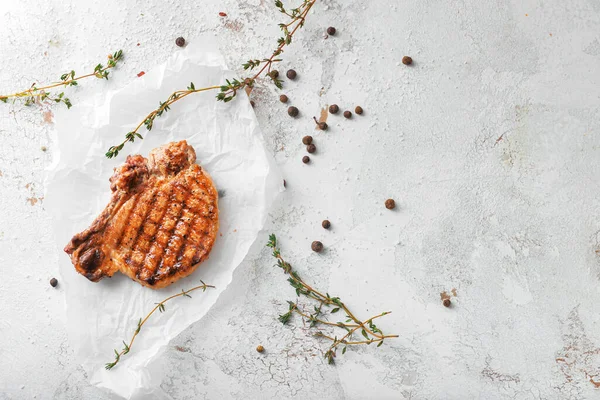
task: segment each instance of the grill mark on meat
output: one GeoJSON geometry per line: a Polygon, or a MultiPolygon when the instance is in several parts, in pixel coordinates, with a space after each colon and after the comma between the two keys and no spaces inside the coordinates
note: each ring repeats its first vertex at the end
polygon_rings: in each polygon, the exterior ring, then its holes
{"type": "MultiPolygon", "coordinates": [[[[183,237],[183,241],[179,247],[174,257],[173,264],[179,263],[181,259],[181,255],[185,248],[193,244],[188,240],[187,241],[188,236],[192,233],[194,228],[194,224],[198,217],[198,208],[196,203],[195,205],[196,199],[191,195],[186,201],[186,206],[192,211],[192,215],[189,217],[185,232],[183,237]]],[[[204,187],[198,181],[190,178],[191,177],[186,177],[186,184],[191,187],[190,194],[193,195],[204,187]]]]}
{"type": "Polygon", "coordinates": [[[170,185],[162,185],[158,191],[153,203],[147,220],[145,224],[135,249],[135,252],[142,255],[141,259],[135,261],[141,265],[136,265],[136,276],[143,275],[144,273],[152,245],[164,218],[169,202],[170,192],[165,193],[164,188],[170,189],[170,185]]]}
{"type": "MultiPolygon", "coordinates": [[[[212,244],[214,243],[214,238],[210,238],[206,236],[208,234],[211,223],[213,221],[214,215],[209,211],[205,215],[199,214],[197,215],[189,242],[198,244],[187,246],[183,252],[183,256],[181,262],[182,265],[190,265],[192,266],[200,262],[209,253],[205,250],[212,248],[212,244]]],[[[208,205],[209,209],[215,206],[212,203],[208,205]]]]}
{"type": "Polygon", "coordinates": [[[189,238],[189,236],[193,230],[194,224],[198,217],[198,213],[197,200],[194,196],[197,192],[203,190],[205,186],[188,176],[186,176],[185,183],[188,188],[189,186],[189,195],[186,199],[184,213],[188,210],[189,214],[185,222],[182,215],[175,228],[175,232],[180,223],[183,223],[184,228],[182,232],[179,232],[179,235],[172,235],[169,242],[170,247],[176,236],[182,240],[177,240],[178,244],[175,249],[176,253],[169,256],[171,262],[164,264],[164,259],[162,260],[157,272],[160,275],[172,275],[176,270],[182,266],[181,261],[182,256],[181,255],[185,248],[191,245],[189,238]]]}
{"type": "Polygon", "coordinates": [[[156,236],[160,231],[164,224],[165,218],[167,214],[169,207],[169,199],[171,198],[173,190],[173,185],[165,185],[168,189],[168,191],[164,197],[165,203],[161,207],[160,218],[157,224],[158,228],[151,240],[152,244],[151,244],[150,249],[146,254],[143,264],[141,275],[138,270],[138,277],[142,276],[141,279],[149,279],[146,277],[150,274],[153,274],[156,268],[156,264],[158,263],[155,252],[160,252],[162,251],[157,241],[156,240],[156,236]]]}
{"type": "Polygon", "coordinates": [[[149,265],[142,272],[138,277],[141,279],[147,280],[150,275],[155,273],[161,268],[156,265],[160,262],[162,267],[164,255],[167,250],[169,240],[172,235],[172,230],[175,228],[181,214],[183,207],[183,201],[186,197],[185,188],[183,188],[175,182],[170,185],[171,192],[170,199],[172,200],[168,207],[161,223],[160,228],[153,246],[151,253],[155,262],[149,265]],[[175,189],[181,189],[178,191],[175,189]]]}
{"type": "Polygon", "coordinates": [[[177,264],[181,266],[187,265],[191,265],[190,263],[192,259],[197,252],[198,246],[193,244],[196,238],[200,228],[199,224],[203,224],[203,217],[197,216],[193,224],[189,236],[191,237],[184,248],[181,252],[181,260],[177,264]]]}
{"type": "Polygon", "coordinates": [[[150,201],[144,202],[147,207],[144,213],[144,216],[140,225],[137,229],[135,238],[133,243],[130,247],[129,253],[125,259],[128,264],[132,267],[137,277],[140,275],[140,268],[141,268],[145,258],[145,252],[141,249],[145,241],[140,242],[140,237],[142,235],[144,228],[148,223],[154,209],[158,195],[161,191],[163,184],[152,190],[152,195],[150,201]]]}
{"type": "Polygon", "coordinates": [[[123,254],[123,260],[127,260],[134,243],[137,236],[138,229],[142,226],[142,222],[148,210],[148,199],[154,196],[154,190],[149,190],[143,194],[143,195],[136,199],[133,209],[126,220],[122,223],[126,226],[123,239],[121,242],[120,247],[126,251],[123,254]]]}
{"type": "Polygon", "coordinates": [[[173,207],[168,210],[168,214],[170,217],[164,225],[162,230],[159,243],[161,246],[161,256],[158,262],[158,267],[155,268],[155,272],[161,269],[164,262],[165,255],[168,255],[169,251],[168,247],[174,231],[181,214],[183,210],[183,204],[177,203],[173,207]]]}
{"type": "MultiPolygon", "coordinates": [[[[188,261],[193,265],[199,263],[205,250],[205,246],[200,237],[198,245],[194,246],[194,252],[189,254],[193,257],[188,261]]],[[[199,231],[203,233],[206,229],[207,223],[207,216],[202,216],[198,219],[201,224],[199,227],[199,231]]]]}
{"type": "MultiPolygon", "coordinates": [[[[196,207],[192,206],[194,210],[194,218],[190,223],[191,228],[188,234],[190,237],[188,241],[183,245],[177,255],[176,261],[178,265],[184,265],[189,263],[198,251],[198,245],[193,244],[197,242],[196,237],[198,236],[197,232],[204,231],[204,229],[201,230],[202,226],[197,226],[198,222],[204,223],[204,217],[200,208],[201,204],[199,205],[195,204],[196,207]]],[[[197,180],[191,179],[195,184],[195,190],[199,190],[202,194],[208,189],[197,180]]],[[[211,204],[208,205],[210,208],[211,204]]]]}
{"type": "Polygon", "coordinates": [[[173,226],[168,235],[168,240],[158,267],[155,272],[159,274],[163,274],[165,270],[174,265],[176,261],[176,255],[179,251],[179,248],[183,246],[184,242],[182,237],[176,234],[177,227],[184,213],[185,209],[189,207],[188,202],[191,197],[194,188],[187,188],[184,181],[175,183],[176,188],[180,189],[183,197],[179,198],[181,204],[185,204],[181,209],[173,226]]]}
{"type": "Polygon", "coordinates": [[[193,214],[186,205],[183,210],[182,215],[176,226],[174,231],[169,241],[168,248],[172,248],[172,251],[169,257],[171,261],[165,264],[163,260],[156,273],[159,275],[169,275],[169,272],[173,270],[172,268],[179,259],[179,255],[186,244],[191,225],[191,221],[193,220],[193,214]],[[186,215],[187,219],[183,217],[186,215]]]}
{"type": "Polygon", "coordinates": [[[132,246],[128,257],[126,260],[131,266],[136,275],[139,276],[141,267],[142,267],[146,254],[147,249],[144,249],[149,242],[143,239],[147,236],[144,234],[145,228],[151,229],[151,223],[154,210],[155,212],[156,199],[161,191],[161,187],[159,187],[153,191],[152,199],[148,203],[148,207],[142,223],[137,231],[135,240],[132,246]]]}
{"type": "Polygon", "coordinates": [[[195,151],[184,141],[167,144],[151,151],[148,159],[138,155],[128,157],[124,164],[116,168],[110,180],[112,194],[111,201],[86,230],[75,235],[65,248],[78,272],[93,282],[120,271],[145,286],[157,289],[164,287],[193,272],[197,266],[197,262],[207,258],[218,233],[218,197],[216,189],[210,178],[195,161],[195,151]]]}
{"type": "Polygon", "coordinates": [[[188,235],[190,234],[190,230],[193,228],[193,224],[196,219],[196,216],[188,209],[190,213],[185,223],[185,229],[181,234],[181,236],[183,240],[182,244],[179,246],[177,253],[175,257],[175,262],[179,262],[181,259],[181,255],[184,249],[187,244],[188,235]]]}

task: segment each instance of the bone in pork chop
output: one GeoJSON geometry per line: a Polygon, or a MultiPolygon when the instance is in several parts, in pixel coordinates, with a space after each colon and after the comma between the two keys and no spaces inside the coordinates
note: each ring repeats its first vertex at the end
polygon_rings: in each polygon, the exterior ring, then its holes
{"type": "Polygon", "coordinates": [[[216,238],[219,226],[218,213],[218,195],[210,176],[198,165],[194,163],[196,159],[195,150],[184,141],[167,144],[151,151],[148,159],[138,155],[128,156],[124,164],[117,168],[110,179],[111,201],[88,229],[74,236],[64,250],[71,258],[76,270],[90,280],[96,282],[119,271],[145,286],[156,289],[164,287],[192,273],[200,263],[207,258],[216,238]]]}

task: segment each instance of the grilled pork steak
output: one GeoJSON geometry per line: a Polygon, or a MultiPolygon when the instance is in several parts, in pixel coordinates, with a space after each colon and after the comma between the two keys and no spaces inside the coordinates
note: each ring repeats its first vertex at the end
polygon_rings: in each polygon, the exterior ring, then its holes
{"type": "Polygon", "coordinates": [[[201,261],[206,259],[215,241],[219,226],[218,213],[218,194],[210,177],[200,166],[194,163],[196,159],[195,150],[184,141],[167,144],[151,151],[148,159],[138,155],[128,156],[124,164],[117,168],[110,180],[112,195],[111,201],[88,229],[74,236],[64,250],[69,255],[77,271],[94,282],[120,271],[141,284],[156,289],[164,287],[192,273],[201,261]]]}

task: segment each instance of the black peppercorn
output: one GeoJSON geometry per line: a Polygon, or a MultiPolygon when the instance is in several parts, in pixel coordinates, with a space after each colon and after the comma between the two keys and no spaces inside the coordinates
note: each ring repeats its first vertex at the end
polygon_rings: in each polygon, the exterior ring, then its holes
{"type": "Polygon", "coordinates": [[[316,151],[316,147],[315,145],[311,143],[312,144],[307,145],[307,152],[312,154],[313,153],[316,151]]]}
{"type": "Polygon", "coordinates": [[[356,106],[355,111],[355,113],[359,115],[363,114],[363,110],[361,106],[356,106]]]}
{"type": "Polygon", "coordinates": [[[294,117],[298,116],[299,112],[298,108],[294,106],[290,106],[288,109],[288,115],[292,117],[294,117]]]}
{"type": "Polygon", "coordinates": [[[274,77],[274,79],[279,77],[279,73],[278,70],[273,70],[269,72],[269,74],[273,79],[274,77]]]}
{"type": "Polygon", "coordinates": [[[185,39],[182,37],[178,37],[175,42],[177,46],[182,47],[185,45],[185,39]]]}
{"type": "Polygon", "coordinates": [[[332,27],[328,27],[327,30],[328,35],[335,35],[336,31],[336,28],[332,27]]]}
{"type": "Polygon", "coordinates": [[[310,157],[306,156],[305,155],[302,159],[302,162],[306,164],[310,162],[310,157]]]}
{"type": "Polygon", "coordinates": [[[313,140],[312,136],[307,135],[302,138],[302,143],[306,145],[310,145],[311,144],[313,140]]]}
{"type": "Polygon", "coordinates": [[[411,65],[413,61],[411,57],[407,56],[404,56],[402,59],[402,63],[405,65],[411,65]]]}
{"type": "Polygon", "coordinates": [[[339,106],[335,104],[329,106],[329,112],[332,114],[337,114],[339,111],[339,106]]]}
{"type": "Polygon", "coordinates": [[[285,103],[289,102],[288,101],[288,97],[284,94],[282,94],[281,96],[280,94],[279,100],[280,98],[280,102],[285,103]]]}
{"type": "Polygon", "coordinates": [[[451,305],[451,300],[448,298],[447,298],[443,300],[443,305],[446,307],[450,307],[451,305]]]}
{"type": "Polygon", "coordinates": [[[295,70],[291,69],[287,71],[286,75],[288,79],[293,80],[296,78],[297,74],[295,70]]]}
{"type": "Polygon", "coordinates": [[[320,122],[315,118],[317,117],[313,117],[313,118],[315,122],[321,131],[322,130],[327,130],[328,126],[325,122],[320,122]]]}
{"type": "Polygon", "coordinates": [[[311,249],[315,252],[321,252],[323,249],[323,244],[319,241],[313,241],[311,245],[311,249]]]}
{"type": "Polygon", "coordinates": [[[349,110],[345,111],[344,110],[343,116],[344,114],[344,117],[348,119],[352,117],[352,115],[351,111],[347,111],[349,110]]]}
{"type": "Polygon", "coordinates": [[[49,283],[51,283],[49,284],[53,287],[56,287],[58,283],[58,280],[56,278],[52,278],[49,283]]]}
{"type": "Polygon", "coordinates": [[[395,201],[392,199],[387,199],[385,202],[385,207],[390,210],[395,208],[395,201]]]}
{"type": "Polygon", "coordinates": [[[330,221],[328,220],[324,220],[322,223],[322,227],[325,229],[329,229],[331,225],[330,221]]]}

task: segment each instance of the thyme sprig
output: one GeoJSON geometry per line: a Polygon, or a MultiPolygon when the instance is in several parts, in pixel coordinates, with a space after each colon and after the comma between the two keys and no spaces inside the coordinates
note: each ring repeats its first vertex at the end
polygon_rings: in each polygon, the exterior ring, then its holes
{"type": "Polygon", "coordinates": [[[109,69],[114,68],[123,57],[123,52],[120,50],[112,54],[109,54],[106,66],[100,63],[94,68],[94,72],[76,77],[74,69],[60,76],[60,81],[56,83],[40,87],[35,83],[27,90],[6,95],[0,95],[0,101],[7,103],[11,97],[15,100],[20,99],[24,100],[24,105],[29,106],[41,101],[48,100],[65,104],[67,108],[71,108],[72,104],[69,98],[65,96],[64,92],[54,95],[46,90],[59,87],[77,86],[79,80],[93,76],[100,79],[104,79],[108,80],[109,73],[109,69]]]}
{"type": "Polygon", "coordinates": [[[377,347],[381,346],[385,339],[398,337],[398,335],[386,335],[374,324],[373,320],[387,315],[392,312],[384,312],[363,321],[357,318],[339,298],[330,296],[329,293],[322,293],[306,283],[292,267],[290,263],[284,260],[278,247],[276,236],[271,233],[267,246],[273,249],[272,255],[277,261],[277,267],[281,268],[285,274],[289,275],[288,282],[295,290],[298,297],[303,296],[318,302],[318,306],[313,306],[313,312],[303,312],[297,302],[288,301],[288,311],[278,317],[279,321],[286,325],[290,320],[293,313],[300,315],[304,320],[308,320],[310,328],[324,325],[345,330],[347,332],[342,336],[330,336],[318,330],[314,336],[329,339],[332,343],[324,353],[324,357],[333,365],[338,348],[342,346],[342,355],[346,352],[347,346],[377,343],[377,347]],[[341,311],[345,313],[345,321],[332,322],[325,319],[341,311]],[[365,340],[354,340],[353,335],[359,330],[365,340]],[[327,312],[322,311],[324,307],[333,307],[327,312]]]}
{"type": "Polygon", "coordinates": [[[264,74],[271,80],[276,87],[282,88],[282,80],[271,70],[274,63],[282,61],[278,56],[284,52],[284,47],[291,44],[293,36],[299,28],[303,27],[306,17],[308,13],[317,0],[303,0],[300,6],[289,11],[285,9],[281,1],[276,0],[275,5],[278,10],[290,18],[289,23],[280,23],[279,26],[284,35],[277,39],[277,46],[269,58],[257,59],[251,59],[241,65],[246,70],[253,71],[256,67],[258,71],[249,77],[241,80],[236,79],[226,80],[225,84],[196,89],[193,82],[184,90],[173,92],[165,102],[159,102],[159,107],[150,113],[131,131],[126,134],[122,142],[109,148],[105,155],[109,159],[117,156],[128,142],[134,142],[136,138],[143,139],[139,131],[143,125],[149,132],[152,128],[155,118],[170,110],[170,105],[193,93],[215,90],[221,91],[216,95],[218,101],[228,102],[234,99],[239,91],[248,88],[252,88],[259,77],[264,74]]]}
{"type": "Polygon", "coordinates": [[[149,132],[153,127],[154,120],[170,110],[170,105],[179,100],[193,93],[201,92],[211,90],[217,89],[221,86],[213,86],[205,88],[196,89],[193,82],[191,82],[187,89],[177,91],[171,94],[167,100],[163,102],[159,102],[159,107],[146,116],[144,120],[138,124],[134,130],[127,133],[124,140],[119,144],[109,148],[105,155],[109,159],[117,156],[124,147],[127,142],[134,142],[136,138],[143,139],[143,136],[139,133],[139,129],[144,125],[149,132]]]}
{"type": "Polygon", "coordinates": [[[257,73],[252,76],[241,81],[228,82],[220,88],[221,92],[217,95],[217,99],[226,102],[231,101],[236,95],[238,91],[247,87],[252,87],[257,79],[266,71],[266,74],[278,88],[282,89],[282,81],[278,79],[278,75],[271,71],[273,64],[281,61],[278,56],[284,52],[284,47],[291,44],[293,36],[299,28],[303,27],[308,13],[317,0],[303,0],[302,4],[298,7],[293,9],[289,12],[284,8],[283,3],[279,0],[275,0],[275,7],[282,13],[288,16],[292,20],[286,24],[281,22],[279,26],[284,35],[277,39],[278,46],[269,58],[250,60],[243,64],[244,70],[252,70],[261,66],[257,73]]]}
{"type": "Polygon", "coordinates": [[[120,362],[122,356],[130,352],[130,351],[135,339],[143,326],[157,309],[160,313],[166,312],[165,303],[172,299],[181,296],[191,298],[190,293],[196,290],[202,289],[203,293],[208,288],[214,288],[214,286],[205,284],[202,280],[202,284],[187,290],[182,290],[182,292],[168,297],[155,305],[155,306],[145,317],[138,320],[136,329],[128,344],[124,341],[122,341],[124,348],[120,351],[114,350],[115,358],[114,362],[106,363],[104,367],[108,370],[112,369],[116,364],[120,362]]]}

